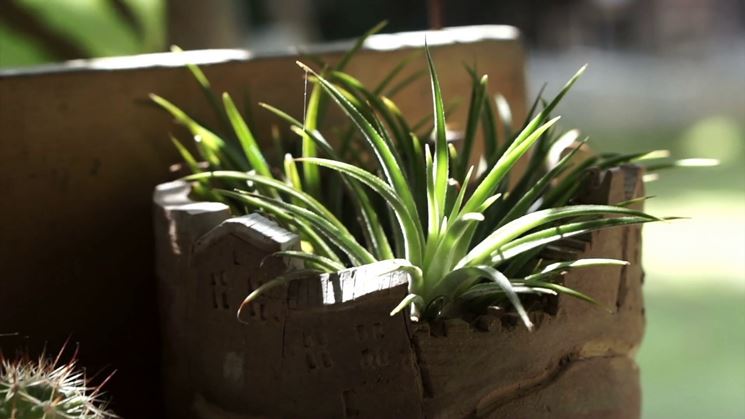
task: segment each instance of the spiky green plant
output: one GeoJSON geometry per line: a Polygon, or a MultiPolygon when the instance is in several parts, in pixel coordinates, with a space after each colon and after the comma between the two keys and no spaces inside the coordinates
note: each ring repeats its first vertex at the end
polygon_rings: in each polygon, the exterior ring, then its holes
{"type": "Polygon", "coordinates": [[[65,363],[61,363],[61,353],[54,360],[43,355],[34,361],[25,355],[15,359],[4,358],[0,353],[0,417],[11,419],[95,419],[112,418],[117,416],[107,410],[106,403],[102,398],[101,386],[92,388],[84,372],[77,367],[75,358],[65,363]]]}
{"type": "MultiPolygon", "coordinates": [[[[411,273],[410,294],[392,311],[392,315],[409,306],[414,318],[432,319],[479,311],[490,305],[510,303],[528,327],[532,326],[518,294],[563,294],[594,301],[588,296],[562,286],[554,280],[570,269],[598,265],[622,265],[624,261],[604,259],[571,260],[552,263],[540,259],[540,252],[547,244],[604,228],[657,221],[661,219],[626,207],[627,203],[612,205],[572,205],[572,200],[589,168],[603,168],[660,156],[660,152],[597,156],[575,163],[577,131],[559,133],[551,113],[584,70],[584,66],[549,103],[537,98],[523,127],[514,130],[507,102],[499,96],[493,105],[487,89],[488,78],[469,69],[473,82],[466,128],[460,153],[446,139],[446,112],[434,63],[425,47],[433,97],[432,129],[416,134],[428,121],[411,125],[380,87],[370,90],[352,76],[337,69],[318,72],[298,62],[315,84],[302,122],[268,104],[261,105],[288,123],[303,143],[299,159],[286,154],[282,170],[273,169],[228,95],[223,95],[224,111],[245,156],[243,160],[229,142],[209,131],[162,98],[152,97],[195,135],[197,150],[210,167],[201,170],[193,157],[177,142],[177,147],[195,173],[187,178],[202,196],[227,202],[238,212],[261,210],[301,236],[304,251],[281,252],[283,256],[301,258],[310,272],[332,272],[381,260],[396,260],[398,268],[411,273]],[[339,151],[319,132],[319,119],[329,98],[335,102],[357,129],[359,138],[346,135],[339,151]],[[485,141],[484,171],[478,171],[469,164],[479,125],[485,141]],[[348,156],[353,144],[362,144],[375,161],[366,166],[348,156]],[[357,217],[351,219],[339,204],[339,195],[330,200],[325,190],[342,191],[357,217]],[[526,157],[529,166],[515,182],[509,182],[516,162],[526,157]],[[341,188],[323,188],[337,181],[341,188]],[[330,169],[325,174],[311,168],[330,169]]],[[[267,289],[303,276],[303,272],[286,275],[264,284],[245,299],[245,306],[267,289]]]]}

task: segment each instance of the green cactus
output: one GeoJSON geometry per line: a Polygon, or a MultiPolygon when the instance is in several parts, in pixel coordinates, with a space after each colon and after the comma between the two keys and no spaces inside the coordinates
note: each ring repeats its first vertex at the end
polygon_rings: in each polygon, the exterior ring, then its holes
{"type": "Polygon", "coordinates": [[[117,416],[106,410],[106,402],[102,399],[101,386],[92,387],[83,370],[77,368],[75,355],[67,363],[60,363],[61,352],[54,360],[43,355],[37,360],[33,360],[27,356],[22,356],[15,359],[7,359],[0,354],[0,419],[75,419],[112,418],[117,416]]]}

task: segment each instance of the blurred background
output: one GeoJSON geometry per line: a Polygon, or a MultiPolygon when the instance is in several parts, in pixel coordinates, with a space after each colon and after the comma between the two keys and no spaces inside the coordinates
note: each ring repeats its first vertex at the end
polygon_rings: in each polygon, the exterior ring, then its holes
{"type": "Polygon", "coordinates": [[[633,151],[667,148],[678,158],[701,157],[720,159],[721,164],[714,168],[683,168],[664,172],[659,180],[648,183],[647,193],[655,196],[646,207],[654,214],[685,216],[691,219],[645,227],[644,245],[648,330],[639,354],[644,392],[644,416],[648,418],[745,418],[745,163],[745,2],[738,0],[565,0],[460,1],[426,1],[249,0],[1,0],[0,5],[0,69],[31,66],[73,59],[165,51],[171,43],[185,48],[247,48],[259,52],[288,51],[294,47],[356,37],[381,20],[388,19],[387,33],[433,27],[484,24],[510,24],[522,30],[527,54],[529,96],[533,97],[545,82],[550,95],[582,64],[590,63],[590,70],[561,105],[565,128],[578,127],[591,137],[593,148],[602,151],[633,151]]]}

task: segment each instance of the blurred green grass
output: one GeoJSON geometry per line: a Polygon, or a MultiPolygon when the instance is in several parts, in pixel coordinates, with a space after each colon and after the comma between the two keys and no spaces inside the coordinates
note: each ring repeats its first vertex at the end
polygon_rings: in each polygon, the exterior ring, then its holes
{"type": "Polygon", "coordinates": [[[675,129],[657,129],[650,131],[593,133],[593,148],[605,151],[669,148],[676,158],[705,157],[721,159],[720,166],[712,168],[679,168],[662,172],[659,180],[646,184],[647,194],[656,196],[646,203],[647,210],[653,214],[683,216],[689,219],[644,227],[645,298],[647,330],[637,358],[641,371],[643,394],[643,418],[745,418],[745,163],[745,128],[740,121],[719,116],[711,116],[675,129]]]}
{"type": "Polygon", "coordinates": [[[745,289],[732,289],[709,283],[684,285],[673,287],[654,285],[661,274],[654,272],[649,274],[646,289],[646,301],[647,327],[645,338],[637,358],[641,371],[643,395],[643,418],[742,418],[745,411],[745,303],[745,289]]]}

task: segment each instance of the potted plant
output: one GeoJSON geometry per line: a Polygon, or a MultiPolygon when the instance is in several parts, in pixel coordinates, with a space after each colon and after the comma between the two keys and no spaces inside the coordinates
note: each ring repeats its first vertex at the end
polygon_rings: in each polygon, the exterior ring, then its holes
{"type": "Polygon", "coordinates": [[[195,136],[199,158],[175,141],[192,175],[155,189],[156,229],[167,350],[166,391],[172,415],[206,417],[400,417],[454,417],[477,416],[506,417],[626,417],[639,415],[638,373],[632,357],[643,332],[642,275],[639,265],[639,224],[661,220],[640,211],[642,169],[625,164],[658,154],[594,155],[576,159],[583,147],[575,131],[559,133],[552,112],[583,71],[583,67],[550,102],[536,101],[525,124],[514,130],[507,105],[498,99],[496,109],[486,91],[487,77],[470,70],[473,83],[465,133],[457,146],[447,140],[446,111],[434,63],[425,50],[433,94],[432,138],[406,119],[391,100],[342,71],[350,53],[334,68],[318,72],[299,62],[313,84],[302,122],[268,104],[262,106],[289,123],[301,142],[299,157],[287,153],[281,168],[270,164],[228,93],[219,102],[199,68],[190,67],[232,132],[220,137],[161,97],[152,98],[195,136]],[[318,129],[331,100],[348,116],[358,134],[341,127],[341,142],[328,141],[318,129]],[[469,163],[480,126],[486,151],[480,171],[469,163]],[[528,166],[521,174],[512,169],[522,158],[528,166]],[[353,151],[361,143],[368,152],[353,151]]]}

